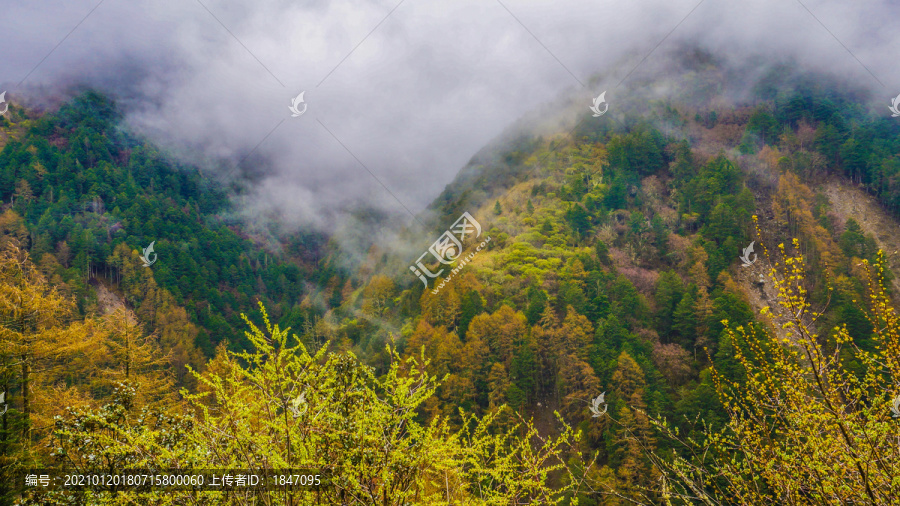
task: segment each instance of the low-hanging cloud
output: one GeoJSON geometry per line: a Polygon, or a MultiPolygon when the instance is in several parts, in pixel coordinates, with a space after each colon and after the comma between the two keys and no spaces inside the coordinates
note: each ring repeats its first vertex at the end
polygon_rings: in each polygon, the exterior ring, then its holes
{"type": "Polygon", "coordinates": [[[409,221],[439,193],[478,149],[523,115],[565,94],[590,97],[608,88],[611,103],[643,75],[664,66],[674,48],[695,45],[733,62],[791,60],[815,70],[830,72],[870,90],[875,98],[886,102],[900,91],[900,71],[895,64],[900,41],[891,25],[896,13],[889,1],[852,3],[818,0],[765,0],[745,3],[729,0],[609,1],[497,0],[314,1],[150,0],[141,2],[81,0],[54,0],[5,6],[5,28],[0,34],[0,79],[14,100],[81,83],[110,92],[123,104],[129,125],[185,158],[225,177],[238,172],[251,175],[253,183],[242,209],[247,216],[273,216],[285,223],[334,230],[349,210],[372,209],[409,221]],[[294,119],[287,107],[304,90],[308,112],[294,119]]]}

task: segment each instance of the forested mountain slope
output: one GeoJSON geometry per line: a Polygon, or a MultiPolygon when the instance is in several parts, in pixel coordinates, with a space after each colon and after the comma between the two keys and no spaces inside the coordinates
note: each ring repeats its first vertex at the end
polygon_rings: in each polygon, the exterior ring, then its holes
{"type": "MultiPolygon", "coordinates": [[[[339,271],[336,250],[316,261],[326,239],[313,235],[284,237],[286,255],[271,257],[240,224],[228,221],[227,190],[188,167],[179,166],[120,129],[114,103],[95,93],[85,93],[54,113],[37,114],[13,108],[2,126],[5,144],[0,154],[4,256],[0,257],[3,375],[14,406],[3,425],[2,470],[63,463],[87,470],[108,467],[317,467],[332,473],[324,490],[251,496],[202,496],[211,505],[263,499],[272,503],[565,504],[691,503],[697,496],[716,504],[888,501],[900,470],[900,451],[891,443],[900,433],[889,409],[900,374],[900,323],[893,310],[900,181],[900,122],[827,79],[777,67],[758,82],[751,96],[736,100],[718,71],[684,74],[671,87],[689,98],[645,101],[594,118],[585,104],[572,129],[541,136],[522,132],[478,155],[431,205],[433,231],[409,240],[425,255],[406,258],[373,245],[355,273],[339,271]],[[91,283],[123,297],[127,310],[99,316],[91,283]],[[137,254],[154,240],[160,261],[143,268],[137,254]]],[[[117,494],[113,502],[177,503],[188,496],[117,494]]],[[[66,494],[30,497],[33,504],[68,502],[66,494]]]]}
{"type": "Polygon", "coordinates": [[[105,283],[123,296],[150,329],[166,333],[166,328],[175,326],[183,356],[192,355],[190,362],[199,367],[219,343],[229,339],[236,350],[246,345],[240,313],[252,310],[256,300],[263,300],[278,320],[300,329],[314,311],[300,308],[306,284],[331,279],[334,269],[312,267],[325,239],[313,234],[288,236],[280,252],[270,252],[233,218],[227,194],[230,190],[191,167],[178,165],[152,146],[123,131],[115,103],[100,94],[88,90],[53,113],[41,114],[14,107],[0,119],[4,145],[0,155],[0,197],[4,201],[3,232],[20,235],[32,258],[54,284],[78,297],[80,311],[90,313],[96,302],[90,283],[105,283]],[[147,269],[133,262],[152,242],[159,261],[147,269]]]}
{"type": "MultiPolygon", "coordinates": [[[[719,428],[726,418],[711,370],[739,384],[745,381],[729,330],[758,321],[759,311],[778,304],[779,286],[769,277],[795,238],[811,272],[802,285],[820,316],[805,321],[826,349],[836,351],[837,328],[845,328],[862,351],[875,351],[873,322],[867,316],[867,278],[861,261],[889,268],[896,259],[896,247],[888,248],[889,262],[877,255],[879,247],[895,245],[900,178],[900,124],[885,111],[866,111],[856,95],[817,83],[815,76],[795,76],[782,67],[765,76],[748,101],[721,107],[723,96],[713,94],[704,102],[656,102],[644,116],[592,117],[586,106],[576,130],[547,138],[518,138],[505,153],[481,158],[433,204],[447,230],[464,210],[480,222],[485,235],[463,246],[465,259],[487,235],[492,241],[444,284],[448,271],[427,285],[389,263],[360,290],[355,305],[363,314],[335,330],[351,332],[362,354],[373,359],[392,328],[401,327],[405,354],[416,357],[424,347],[431,373],[447,378],[424,412],[454,418],[457,408],[489,413],[504,402],[538,420],[552,433],[554,409],[587,433],[587,446],[596,452],[606,484],[623,491],[651,488],[657,477],[647,451],[670,452],[672,442],[652,435],[648,416],[665,416],[684,434],[693,435],[699,420],[719,428]],[[593,418],[588,401],[604,390],[614,424],[593,418]],[[878,231],[868,223],[877,218],[855,204],[862,191],[869,194],[868,209],[878,208],[878,231]],[[743,267],[739,256],[755,240],[752,266],[743,267]]],[[[859,375],[866,369],[846,345],[838,354],[859,375]]],[[[767,323],[776,335],[789,336],[783,315],[767,323]]],[[[422,252],[443,232],[439,229],[421,240],[422,252]]],[[[428,255],[432,273],[444,266],[428,255]]],[[[893,273],[885,268],[885,281],[892,287],[893,273]]]]}

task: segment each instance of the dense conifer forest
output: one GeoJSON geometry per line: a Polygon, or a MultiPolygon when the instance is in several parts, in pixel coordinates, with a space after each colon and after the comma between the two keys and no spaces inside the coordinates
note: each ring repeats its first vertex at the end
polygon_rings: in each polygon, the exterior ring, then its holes
{"type": "MultiPolygon", "coordinates": [[[[82,92],[54,111],[35,111],[13,105],[0,120],[0,383],[8,404],[0,431],[0,504],[884,504],[896,501],[900,468],[900,422],[892,414],[900,397],[900,323],[895,312],[900,186],[900,121],[868,109],[861,97],[822,78],[775,67],[755,85],[752,98],[726,106],[714,91],[699,102],[656,102],[549,135],[522,135],[474,159],[430,206],[429,230],[411,229],[403,237],[423,252],[466,211],[481,226],[481,236],[461,242],[463,253],[478,252],[445,283],[410,275],[411,259],[373,243],[360,264],[350,266],[325,233],[261,231],[234,217],[235,197],[244,190],[175,159],[127,130],[115,100],[96,91],[82,92]],[[47,467],[100,471],[128,469],[322,469],[321,488],[234,493],[57,491],[20,493],[12,484],[16,472],[47,467]],[[139,255],[153,241],[159,262],[146,268],[139,255]]],[[[687,80],[679,86],[707,90],[715,87],[687,80]]]]}

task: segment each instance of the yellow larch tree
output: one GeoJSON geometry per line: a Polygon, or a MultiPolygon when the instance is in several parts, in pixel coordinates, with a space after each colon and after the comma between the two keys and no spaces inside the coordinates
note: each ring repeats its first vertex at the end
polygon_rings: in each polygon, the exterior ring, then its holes
{"type": "Polygon", "coordinates": [[[757,324],[733,327],[724,322],[734,346],[734,354],[745,373],[746,382],[737,383],[712,370],[718,394],[729,418],[723,429],[707,428],[703,440],[685,439],[663,419],[653,423],[684,452],[673,460],[654,455],[654,462],[664,470],[662,493],[671,504],[857,504],[896,504],[900,497],[900,413],[894,413],[900,400],[900,321],[883,284],[884,255],[873,265],[864,261],[868,291],[867,304],[860,303],[875,330],[873,351],[860,350],[845,326],[822,330],[833,333],[831,342],[822,338],[815,327],[822,313],[811,305],[806,286],[806,267],[798,240],[794,240],[795,251],[788,256],[783,245],[779,245],[780,258],[772,261],[771,279],[778,291],[777,303],[761,311],[765,323],[782,329],[781,336],[757,324]]]}

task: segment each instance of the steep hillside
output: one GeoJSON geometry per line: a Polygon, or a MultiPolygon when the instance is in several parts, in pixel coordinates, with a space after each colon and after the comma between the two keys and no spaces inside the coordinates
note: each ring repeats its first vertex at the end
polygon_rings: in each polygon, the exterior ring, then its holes
{"type": "MultiPolygon", "coordinates": [[[[846,184],[846,181],[835,179],[822,184],[821,190],[828,198],[831,209],[841,221],[846,222],[851,219],[858,225],[861,232],[875,240],[878,248],[884,251],[891,271],[895,273],[900,272],[900,237],[897,216],[889,211],[879,202],[877,198],[865,192],[857,186],[846,184]]],[[[892,285],[895,292],[900,294],[900,278],[894,277],[892,285]]]]}
{"type": "MultiPolygon", "coordinates": [[[[492,504],[660,504],[694,504],[699,496],[709,504],[852,503],[865,494],[873,504],[889,502],[900,467],[897,426],[887,411],[900,370],[900,321],[891,303],[897,283],[900,194],[900,124],[865,108],[864,96],[821,76],[793,74],[777,66],[741,100],[712,60],[697,58],[691,71],[667,77],[658,87],[679,92],[665,100],[634,96],[595,118],[584,104],[568,131],[517,127],[478,153],[428,209],[430,232],[407,231],[413,248],[346,252],[319,236],[277,234],[282,249],[267,251],[258,229],[232,220],[228,199],[243,189],[223,186],[171,160],[122,129],[114,102],[88,91],[54,113],[39,114],[14,107],[2,123],[0,254],[0,370],[14,407],[0,429],[0,473],[53,464],[92,470],[148,467],[322,469],[323,488],[273,492],[264,499],[281,503],[492,504]],[[139,256],[152,241],[159,259],[146,267],[139,256]],[[338,268],[348,256],[365,257],[354,273],[338,268]]],[[[188,491],[140,496],[127,490],[113,501],[162,504],[195,501],[188,491]]],[[[68,504],[69,496],[36,493],[32,504],[68,504]]],[[[230,504],[237,496],[210,496],[210,504],[230,504]]],[[[0,499],[16,492],[0,482],[0,499]]]]}
{"type": "MultiPolygon", "coordinates": [[[[334,335],[343,335],[376,366],[387,367],[379,348],[395,338],[388,329],[403,327],[401,344],[410,357],[425,351],[431,373],[447,378],[424,413],[454,418],[457,408],[489,413],[504,402],[535,417],[546,432],[554,431],[553,409],[587,433],[588,446],[615,477],[609,482],[624,492],[652,485],[651,461],[622,449],[619,443],[636,430],[643,448],[666,450],[666,443],[649,437],[647,414],[667,416],[685,435],[693,433],[697,416],[716,427],[725,411],[713,394],[711,367],[740,383],[741,375],[725,320],[731,328],[757,322],[761,310],[778,305],[779,291],[770,275],[789,255],[802,254],[811,271],[804,283],[816,311],[799,315],[829,350],[835,346],[835,328],[846,326],[861,350],[872,350],[873,327],[865,315],[866,286],[861,260],[879,266],[878,248],[888,251],[888,267],[895,268],[897,245],[888,230],[898,229],[895,181],[900,180],[900,127],[880,114],[866,112],[855,95],[817,85],[813,76],[789,77],[778,68],[758,85],[753,99],[724,107],[727,90],[700,103],[663,102],[644,116],[624,111],[625,122],[590,117],[586,105],[580,128],[570,136],[518,137],[503,151],[480,155],[432,206],[445,221],[420,242],[423,252],[466,211],[481,225],[483,235],[463,243],[462,252],[425,254],[413,273],[445,271],[426,285],[386,261],[337,315],[351,307],[355,318],[331,326],[334,335]],[[587,402],[604,390],[613,417],[627,425],[596,422],[587,402]],[[739,256],[755,240],[754,265],[743,267],[739,256]],[[491,238],[481,252],[478,243],[491,238]]],[[[784,338],[790,335],[788,313],[774,318],[768,328],[784,338]]],[[[851,360],[853,352],[845,348],[840,354],[851,360]]]]}
{"type": "Polygon", "coordinates": [[[3,232],[21,236],[22,244],[49,279],[79,300],[79,307],[86,315],[95,309],[98,295],[90,284],[108,286],[134,308],[148,329],[166,334],[166,327],[177,328],[179,345],[195,366],[202,366],[201,354],[211,358],[216,345],[227,340],[235,350],[246,346],[240,313],[253,311],[256,301],[263,300],[278,320],[301,330],[318,310],[301,304],[308,285],[330,280],[339,285],[335,269],[313,263],[325,240],[315,235],[288,236],[279,251],[267,251],[253,231],[230,219],[229,190],[195,169],[172,162],[154,147],[124,132],[116,105],[106,97],[90,91],[82,94],[56,112],[41,114],[13,106],[3,118],[0,132],[4,145],[0,153],[0,196],[3,202],[3,232]],[[137,256],[152,243],[158,261],[144,268],[137,256]]]}

